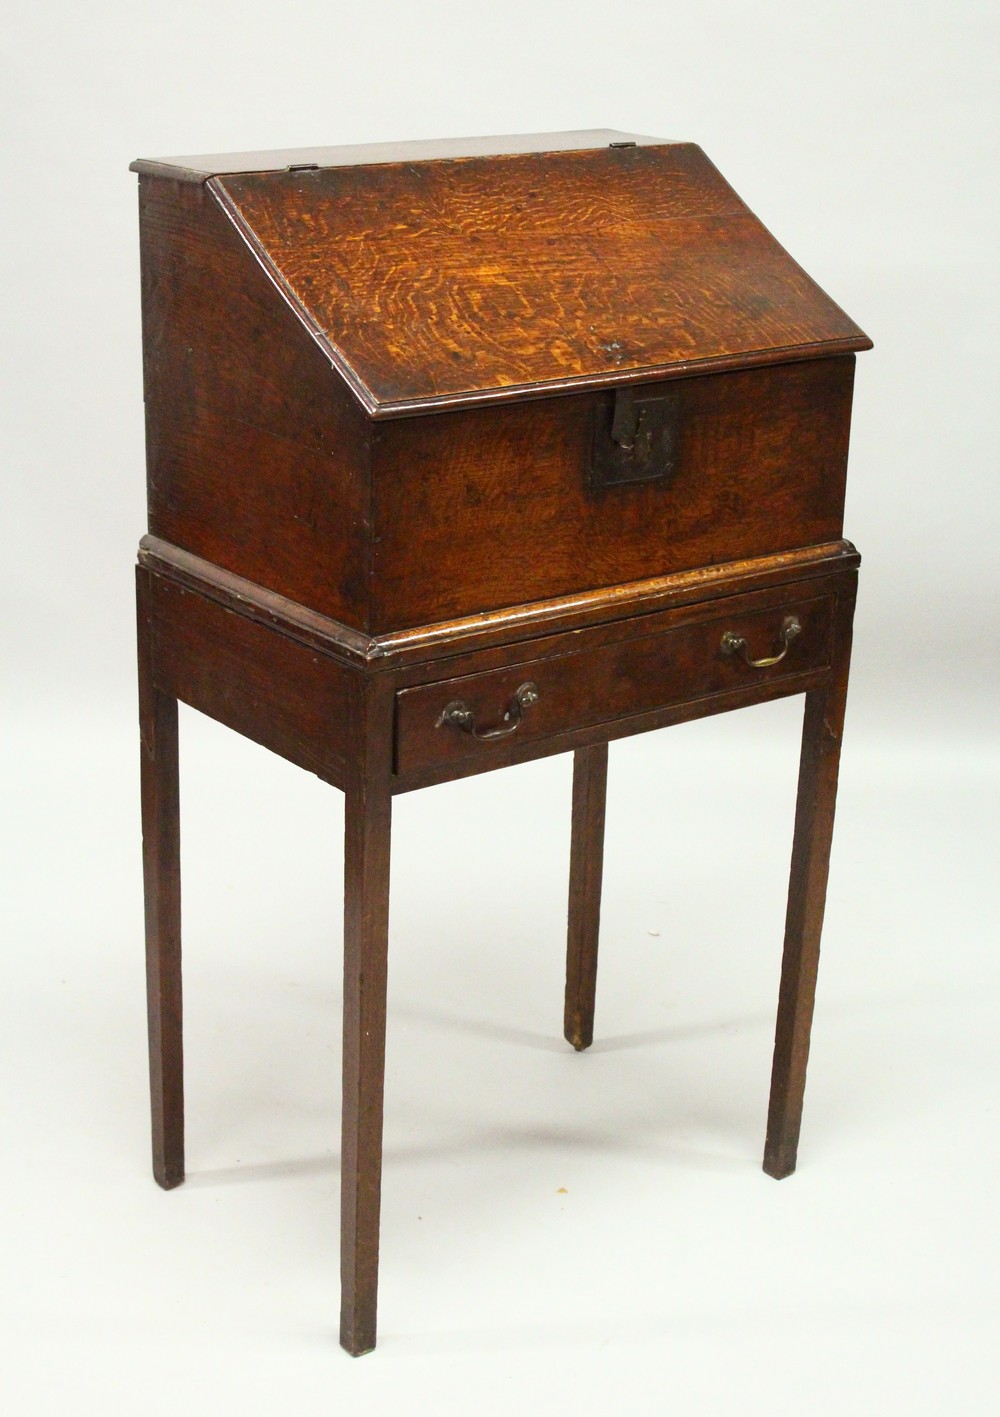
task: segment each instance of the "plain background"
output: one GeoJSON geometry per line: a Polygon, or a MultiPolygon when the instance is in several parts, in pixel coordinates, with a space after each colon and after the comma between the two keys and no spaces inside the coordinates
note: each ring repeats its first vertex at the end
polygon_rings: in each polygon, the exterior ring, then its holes
{"type": "Polygon", "coordinates": [[[997,655],[997,10],[994,3],[614,3],[190,3],[33,2],[8,10],[3,27],[3,520],[3,1163],[0,1400],[9,1414],[510,1412],[982,1414],[997,1411],[997,655]],[[167,1196],[148,1177],[131,567],[145,518],[134,156],[607,126],[698,141],[790,251],[876,340],[859,364],[846,530],[865,554],[839,812],[799,1172],[778,1185],[760,1171],[801,704],[794,700],[613,745],[597,1044],[579,1059],[559,1039],[570,767],[563,757],[402,798],[396,808],[380,1339],[376,1354],[353,1362],[336,1347],[341,799],[335,792],[189,712],[182,719],[190,1182],[167,1196]]]}

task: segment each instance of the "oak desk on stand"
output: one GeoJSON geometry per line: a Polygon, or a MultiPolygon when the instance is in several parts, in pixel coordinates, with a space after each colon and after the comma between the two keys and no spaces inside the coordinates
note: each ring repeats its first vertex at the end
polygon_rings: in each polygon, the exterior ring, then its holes
{"type": "Polygon", "coordinates": [[[608,742],[619,737],[799,692],[805,695],[804,729],[765,1159],[770,1175],[787,1176],[795,1165],[826,883],[859,556],[841,536],[855,355],[871,342],[778,246],[697,146],[600,131],[515,138],[139,161],[149,528],[138,561],[143,830],[154,1175],[165,1188],[184,1180],[177,728],[179,699],[318,775],[345,793],[341,1343],[355,1355],[375,1346],[382,1133],[391,803],[394,794],[557,752],[574,751],[565,1037],[579,1050],[592,1042],[608,742]]]}

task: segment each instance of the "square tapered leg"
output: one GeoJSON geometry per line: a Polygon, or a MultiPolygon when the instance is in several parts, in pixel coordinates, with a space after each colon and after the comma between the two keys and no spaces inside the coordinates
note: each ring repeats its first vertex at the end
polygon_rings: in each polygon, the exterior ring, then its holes
{"type": "Polygon", "coordinates": [[[601,744],[576,750],[574,760],[567,956],[564,1022],[564,1035],[579,1052],[589,1046],[593,1038],[605,823],[608,744],[601,744]]]}
{"type": "Polygon", "coordinates": [[[150,1090],[151,1094],[153,1169],[157,1183],[168,1189],[181,1184],[185,1175],[182,1020],[178,734],[176,700],[155,687],[154,642],[149,602],[149,576],[140,568],[137,573],[139,694],[141,755],[141,791],[150,1090]]]}
{"type": "Polygon", "coordinates": [[[828,877],[848,679],[854,593],[841,596],[836,621],[831,679],[823,686],[806,694],[797,800],[764,1163],[764,1170],[778,1180],[792,1174],[796,1165],[828,877]]]}
{"type": "Polygon", "coordinates": [[[375,1347],[379,1241],[387,975],[391,812],[392,726],[393,700],[391,683],[358,676],[351,693],[351,729],[356,751],[349,755],[345,795],[345,862],[343,1088],[341,1171],[341,1345],[354,1356],[375,1347]]]}

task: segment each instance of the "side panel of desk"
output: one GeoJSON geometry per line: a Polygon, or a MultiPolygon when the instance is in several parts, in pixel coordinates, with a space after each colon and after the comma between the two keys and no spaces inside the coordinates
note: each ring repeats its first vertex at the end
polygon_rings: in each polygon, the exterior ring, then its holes
{"type": "Polygon", "coordinates": [[[157,688],[336,786],[344,787],[350,679],[359,672],[341,662],[140,566],[136,571],[141,585],[144,577],[151,622],[153,676],[157,688]]]}
{"type": "Polygon", "coordinates": [[[368,508],[369,421],[205,186],[144,176],[140,183],[144,364],[149,529],[152,533],[219,566],[357,628],[367,625],[370,572],[370,532],[368,508]]]}

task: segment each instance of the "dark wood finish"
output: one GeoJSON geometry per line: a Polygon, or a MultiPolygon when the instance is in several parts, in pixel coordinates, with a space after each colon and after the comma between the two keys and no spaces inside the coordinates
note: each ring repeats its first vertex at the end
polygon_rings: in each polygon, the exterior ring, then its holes
{"type": "MultiPolygon", "coordinates": [[[[856,571],[803,582],[801,599],[784,586],[467,653],[457,664],[508,662],[454,683],[506,681],[571,661],[633,662],[638,674],[649,647],[679,637],[684,655],[669,658],[660,693],[692,673],[692,697],[583,729],[577,718],[523,742],[476,746],[472,756],[392,777],[394,702],[412,694],[442,694],[442,683],[405,685],[437,665],[349,667],[252,618],[249,608],[229,609],[200,593],[140,567],[140,663],[143,704],[144,817],[155,1167],[161,1185],[183,1180],[175,694],[282,754],[342,783],[346,790],[344,1103],[342,1161],[342,1343],[352,1353],[365,1352],[375,1343],[391,794],[567,749],[581,752],[575,777],[571,902],[567,979],[567,1037],[585,1046],[592,1036],[604,774],[596,768],[611,738],[767,700],[783,693],[808,691],[808,710],[766,1166],[776,1175],[791,1170],[800,1113],[835,782],[828,736],[846,674],[845,651],[856,571]],[[714,652],[725,627],[749,634],[755,652],[768,652],[781,612],[791,606],[802,616],[806,632],[789,647],[789,656],[812,644],[808,668],[755,671],[733,658],[712,666],[697,663],[697,646],[714,652]],[[833,654],[814,652],[826,640],[830,604],[836,600],[838,631],[833,654]],[[724,674],[746,679],[740,687],[701,693],[724,674]],[[339,722],[340,754],[331,770],[331,726],[339,722]],[[570,655],[564,651],[582,635],[594,641],[592,647],[570,655]],[[649,635],[644,624],[662,619],[675,627],[649,635]],[[290,729],[287,706],[297,704],[290,729]],[[764,620],[770,633],[757,640],[764,620]]],[[[605,682],[612,699],[601,712],[635,708],[632,694],[649,690],[641,676],[605,682]]]]}
{"type": "Polygon", "coordinates": [[[344,785],[348,723],[347,688],[349,672],[344,665],[157,575],[150,582],[155,647],[155,672],[157,687],[330,783],[344,785]]]}
{"type": "Polygon", "coordinates": [[[397,422],[379,428],[373,451],[373,591],[369,625],[375,634],[536,600],[834,541],[842,535],[854,359],[850,357],[675,381],[679,402],[676,473],[667,480],[596,489],[590,479],[595,394],[397,422]]]}
{"type": "Polygon", "coordinates": [[[816,671],[770,681],[733,691],[668,706],[584,728],[575,728],[553,733],[544,739],[526,740],[520,744],[514,740],[496,745],[496,754],[489,757],[470,757],[411,771],[394,779],[394,793],[399,794],[429,787],[547,756],[608,742],[809,691],[823,681],[827,670],[816,671]]]}
{"type": "Polygon", "coordinates": [[[154,1177],[165,1190],[181,1184],[185,1177],[182,1012],[178,736],[176,699],[156,686],[154,674],[154,637],[149,574],[139,567],[136,576],[137,598],[142,833],[145,915],[147,1007],[154,1177]]]}
{"type": "Polygon", "coordinates": [[[848,592],[840,599],[833,670],[827,682],[806,694],[798,791],[764,1163],[765,1172],[778,1179],[793,1173],[796,1163],[826,895],[849,672],[854,604],[854,596],[848,592]]]}
{"type": "Polygon", "coordinates": [[[605,824],[608,754],[608,744],[603,742],[575,751],[574,758],[566,982],[564,1013],[564,1036],[578,1052],[589,1047],[593,1039],[605,824]]]}
{"type": "Polygon", "coordinates": [[[377,636],[366,635],[149,535],[140,542],[139,563],[228,608],[277,630],[293,640],[349,663],[379,671],[464,656],[470,651],[538,639],[538,635],[610,624],[636,617],[646,617],[667,608],[694,604],[743,592],[825,579],[834,572],[856,569],[861,560],[851,542],[840,541],[623,584],[377,636]]]}
{"type": "Polygon", "coordinates": [[[535,389],[590,388],[687,369],[729,367],[867,348],[870,341],[788,256],[695,144],[667,144],[431,161],[223,175],[207,182],[237,224],[244,238],[307,319],[337,369],[372,417],[494,401],[535,389]],[[378,319],[357,319],[357,310],[378,311],[378,319]]]}
{"type": "Polygon", "coordinates": [[[841,538],[855,354],[871,342],[795,265],[696,147],[605,132],[139,162],[149,523],[138,570],[143,839],[154,1175],[167,1188],[184,1179],[177,707],[179,699],[345,790],[343,1113],[341,1161],[341,1344],[354,1355],[376,1344],[392,795],[562,751],[575,752],[564,1028],[577,1050],[592,1042],[610,740],[802,692],[806,705],[765,1161],[772,1176],[795,1168],[829,857],[859,555],[841,538]]]}
{"type": "Polygon", "coordinates": [[[558,659],[570,654],[657,636],[662,632],[699,625],[714,617],[728,619],[770,610],[777,612],[795,602],[835,597],[842,585],[854,583],[856,554],[845,558],[840,569],[798,581],[777,579],[751,591],[742,580],[728,586],[722,581],[713,582],[700,597],[682,597],[677,601],[668,600],[664,607],[643,613],[596,621],[541,634],[542,624],[535,635],[519,634],[516,640],[489,643],[460,652],[458,644],[453,655],[429,657],[394,665],[398,690],[433,684],[452,678],[461,678],[543,659],[558,659]]]}
{"type": "Polygon", "coordinates": [[[343,1084],[341,1171],[341,1344],[355,1356],[375,1346],[381,1176],[390,862],[392,686],[388,681],[353,674],[351,680],[351,748],[345,794],[345,854],[343,1084]]]}
{"type": "Polygon", "coordinates": [[[466,702],[483,728],[497,723],[521,683],[531,681],[538,685],[539,697],[516,728],[517,742],[531,742],[571,728],[587,727],[664,707],[823,668],[829,661],[830,598],[786,598],[778,605],[736,611],[725,605],[714,605],[710,616],[683,627],[629,639],[574,653],[565,652],[547,659],[520,658],[510,667],[403,690],[397,700],[396,772],[401,775],[470,757],[485,761],[516,737],[484,741],[440,721],[445,708],[456,699],[466,702]],[[796,614],[803,628],[780,663],[757,670],[721,650],[722,636],[729,630],[746,636],[760,655],[770,654],[786,615],[796,614]]]}
{"type": "MultiPolygon", "coordinates": [[[[403,791],[600,741],[810,688],[818,677],[802,665],[814,663],[821,641],[814,633],[794,643],[786,663],[760,673],[716,652],[724,629],[753,629],[756,648],[768,648],[754,626],[763,616],[769,630],[779,625],[787,610],[808,602],[827,604],[841,585],[851,584],[857,554],[836,557],[847,569],[793,583],[795,599],[781,582],[752,593],[724,596],[725,583],[713,579],[701,585],[702,601],[685,605],[686,584],[678,608],[629,616],[545,635],[496,643],[450,655],[443,661],[457,685],[485,680],[501,707],[504,693],[550,660],[561,687],[567,658],[600,668],[604,677],[584,685],[597,720],[590,730],[577,725],[539,737],[528,718],[519,734],[488,746],[458,740],[435,766],[396,772],[393,791],[403,791]],[[698,667],[701,685],[714,691],[696,703],[640,708],[677,674],[664,648],[674,643],[662,636],[678,631],[697,660],[695,640],[708,646],[698,667]],[[636,666],[637,680],[614,681],[614,665],[622,660],[636,666]],[[659,646],[652,660],[644,658],[648,644],[659,646]]],[[[400,695],[424,686],[440,710],[448,700],[439,675],[441,642],[435,638],[423,647],[423,656],[396,666],[393,657],[347,657],[358,638],[335,639],[331,623],[306,614],[286,619],[275,596],[252,599],[253,586],[224,575],[213,582],[196,575],[190,558],[179,554],[174,565],[160,556],[146,556],[145,564],[159,568],[152,579],[150,596],[157,608],[158,682],[172,695],[332,783],[343,786],[347,748],[349,663],[382,674],[393,672],[400,695]]],[[[430,707],[417,725],[435,749],[439,738],[426,727],[430,707]]],[[[573,680],[588,680],[596,670],[576,666],[573,680]]],[[[760,581],[737,574],[731,589],[760,581]]],[[[478,644],[476,635],[452,643],[478,644]]]]}
{"type": "Polygon", "coordinates": [[[367,420],[291,309],[281,299],[205,188],[145,177],[140,181],[140,205],[149,528],[157,537],[349,625],[366,626],[370,555],[367,420]]]}
{"type": "Polygon", "coordinates": [[[298,605],[375,638],[457,618],[827,543],[841,538],[854,356],[817,358],[867,341],[770,240],[697,148],[671,145],[323,168],[310,172],[249,174],[200,184],[144,174],[140,181],[149,524],[153,536],[298,605]],[[592,479],[594,433],[613,391],[633,378],[644,380],[647,397],[671,387],[678,404],[674,473],[668,478],[608,487],[592,479]],[[698,294],[684,286],[683,261],[709,257],[689,214],[696,209],[713,230],[751,224],[746,261],[763,245],[785,274],[737,297],[727,256],[703,272],[698,294]],[[422,401],[375,404],[358,381],[355,352],[331,344],[315,304],[344,322],[344,340],[376,342],[381,360],[414,361],[434,385],[422,401]],[[443,266],[476,317],[460,337],[420,301],[453,302],[446,291],[426,290],[427,233],[437,221],[440,241],[467,254],[443,266]],[[472,361],[478,400],[504,398],[499,407],[463,408],[464,397],[447,395],[426,343],[440,341],[448,370],[472,361]],[[625,321],[628,310],[678,347],[625,355],[599,322],[625,321]],[[565,260],[564,280],[584,301],[573,354],[545,331],[564,320],[556,276],[565,260]],[[676,277],[663,298],[680,301],[681,317],[634,298],[633,282],[659,291],[666,261],[676,277]],[[528,357],[533,384],[488,386],[504,360],[528,357]],[[449,400],[456,413],[375,423],[367,415],[432,409],[449,400]],[[623,288],[608,282],[605,244],[622,241],[623,288]],[[375,219],[410,213],[409,217],[361,241],[357,223],[375,219]],[[355,318],[385,280],[377,321],[355,318]],[[545,232],[567,221],[581,229],[552,246],[545,232]],[[503,272],[503,252],[523,267],[524,289],[503,272]],[[735,349],[727,321],[745,322],[748,348],[735,349]],[[654,251],[648,248],[647,220],[666,224],[654,251]],[[504,190],[492,203],[482,174],[493,172],[504,190]],[[725,374],[703,372],[734,360],[742,367],[725,374]],[[595,202],[594,192],[610,183],[615,197],[595,202]],[[429,226],[412,227],[423,202],[429,226]],[[518,388],[533,398],[510,404],[518,388]]]}

